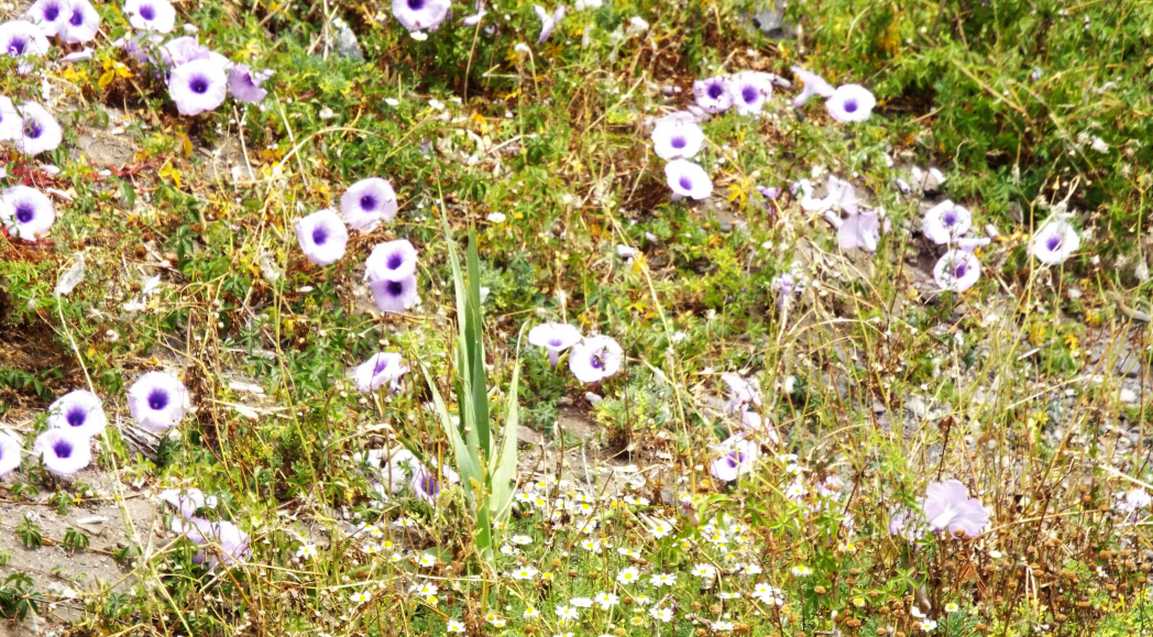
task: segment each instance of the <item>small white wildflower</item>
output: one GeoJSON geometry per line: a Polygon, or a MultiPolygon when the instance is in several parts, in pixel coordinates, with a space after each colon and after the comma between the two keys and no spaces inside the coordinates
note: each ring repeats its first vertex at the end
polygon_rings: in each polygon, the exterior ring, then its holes
{"type": "Polygon", "coordinates": [[[639,570],[635,567],[630,566],[623,569],[617,574],[616,580],[619,584],[626,585],[630,585],[636,583],[640,577],[639,570]]]}
{"type": "Polygon", "coordinates": [[[619,596],[613,593],[605,592],[598,592],[594,598],[594,602],[603,610],[609,610],[614,607],[619,603],[619,596]]]}
{"type": "Polygon", "coordinates": [[[654,519],[649,527],[650,534],[656,539],[662,539],[670,535],[674,528],[672,524],[666,520],[660,519],[654,519]]]}
{"type": "Polygon", "coordinates": [[[513,570],[510,575],[514,580],[527,581],[535,579],[539,572],[536,568],[528,565],[525,565],[513,570]]]}
{"type": "Polygon", "coordinates": [[[784,603],[784,597],[782,591],[764,582],[760,582],[755,585],[751,596],[755,599],[764,604],[774,606],[782,606],[784,603]]]}
{"type": "Polygon", "coordinates": [[[317,556],[317,548],[314,544],[306,543],[297,548],[295,555],[296,560],[311,560],[317,556]]]}
{"type": "Polygon", "coordinates": [[[717,568],[711,564],[705,563],[701,563],[694,566],[691,572],[695,577],[711,579],[717,576],[717,568]]]}

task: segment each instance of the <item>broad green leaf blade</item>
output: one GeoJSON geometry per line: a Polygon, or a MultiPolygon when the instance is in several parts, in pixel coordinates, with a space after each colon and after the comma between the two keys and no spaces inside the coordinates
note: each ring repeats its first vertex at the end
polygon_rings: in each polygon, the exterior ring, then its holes
{"type": "Polygon", "coordinates": [[[487,461],[491,463],[493,452],[487,390],[488,389],[487,376],[484,365],[485,360],[483,336],[483,314],[480,297],[480,272],[475,231],[470,231],[467,253],[467,282],[465,308],[466,317],[465,342],[469,367],[469,378],[473,395],[472,406],[479,444],[487,461]]]}
{"type": "MultiPolygon", "coordinates": [[[[476,381],[467,345],[472,337],[469,330],[468,292],[461,264],[457,246],[453,238],[451,227],[442,208],[442,220],[449,259],[452,271],[456,302],[458,334],[456,346],[456,363],[458,378],[455,385],[460,413],[460,426],[469,449],[475,454],[480,448],[479,430],[482,426],[487,427],[487,422],[483,425],[477,421],[475,403],[475,389],[476,381]]],[[[484,382],[482,377],[481,382],[483,388],[484,382]]],[[[478,461],[483,460],[477,456],[478,461]]]]}
{"type": "Polygon", "coordinates": [[[507,398],[507,408],[506,421],[502,434],[501,449],[492,474],[490,504],[494,521],[499,524],[509,512],[513,496],[517,465],[518,449],[519,409],[518,392],[520,367],[518,350],[518,357],[514,367],[507,398]]]}

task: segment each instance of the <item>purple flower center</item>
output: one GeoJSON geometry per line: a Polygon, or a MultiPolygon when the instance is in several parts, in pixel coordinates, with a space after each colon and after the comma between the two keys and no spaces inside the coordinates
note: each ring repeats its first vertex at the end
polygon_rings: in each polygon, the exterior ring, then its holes
{"type": "Polygon", "coordinates": [[[741,92],[742,99],[747,103],[752,103],[756,102],[759,95],[759,90],[753,86],[745,86],[741,92]]]}
{"type": "Polygon", "coordinates": [[[968,270],[967,264],[965,262],[961,262],[955,266],[954,272],[954,276],[956,279],[960,279],[964,277],[968,270]]]}
{"type": "Polygon", "coordinates": [[[69,22],[72,26],[77,27],[81,26],[84,22],[84,17],[82,9],[77,9],[73,11],[73,12],[69,20],[69,22]]]}
{"type": "Polygon", "coordinates": [[[1061,235],[1057,234],[1050,237],[1046,242],[1046,246],[1049,251],[1055,251],[1061,247],[1062,241],[1061,235]]]}
{"type": "Polygon", "coordinates": [[[595,369],[604,369],[604,360],[600,354],[594,354],[590,360],[590,365],[595,369]]]}
{"type": "Polygon", "coordinates": [[[33,206],[23,202],[16,207],[16,219],[21,223],[28,223],[35,217],[35,210],[33,206]]]}
{"type": "Polygon", "coordinates": [[[65,440],[57,440],[52,447],[53,453],[59,458],[66,459],[70,457],[73,451],[73,447],[72,444],[65,440]]]}
{"type": "Polygon", "coordinates": [[[412,10],[417,11],[423,9],[425,5],[425,0],[407,0],[408,7],[412,10]]]}
{"type": "Polygon", "coordinates": [[[25,123],[23,129],[24,136],[31,139],[37,139],[42,134],[43,130],[40,124],[36,120],[28,119],[25,123]]]}
{"type": "Polygon", "coordinates": [[[404,292],[404,287],[403,283],[396,281],[389,281],[385,286],[385,290],[389,295],[394,297],[399,296],[404,292]]]}
{"type": "Polygon", "coordinates": [[[724,87],[719,83],[713,83],[708,86],[707,93],[709,97],[715,100],[720,98],[724,92],[724,87]]]}
{"type": "Polygon", "coordinates": [[[683,176],[679,179],[678,183],[681,188],[687,191],[691,190],[693,185],[691,180],[688,176],[683,176]]]}
{"type": "Polygon", "coordinates": [[[376,362],[374,366],[373,375],[377,375],[383,372],[388,366],[388,359],[383,356],[378,356],[376,362]]]}
{"type": "Polygon", "coordinates": [[[312,233],[312,239],[316,245],[323,245],[327,241],[328,235],[327,230],[322,226],[316,226],[312,233]]]}
{"type": "Polygon", "coordinates": [[[685,138],[680,136],[676,136],[671,139],[670,143],[673,148],[678,149],[682,149],[686,146],[686,142],[685,138]]]}
{"type": "Polygon", "coordinates": [[[23,38],[19,37],[14,37],[9,42],[7,50],[11,55],[17,56],[23,54],[27,45],[27,41],[23,38]]]}
{"type": "Polygon", "coordinates": [[[201,94],[206,93],[209,87],[209,81],[204,76],[196,75],[189,80],[189,87],[194,93],[201,94]]]}
{"type": "Polygon", "coordinates": [[[87,415],[85,411],[79,408],[75,408],[67,414],[66,419],[70,426],[77,427],[83,426],[85,423],[87,415]]]}
{"type": "Polygon", "coordinates": [[[439,485],[435,476],[430,472],[424,471],[419,482],[419,487],[424,494],[431,497],[436,496],[439,492],[439,485]]]}
{"type": "Polygon", "coordinates": [[[398,268],[402,265],[404,261],[403,256],[398,253],[393,253],[395,254],[390,255],[386,263],[386,265],[390,270],[394,270],[398,268]]]}
{"type": "Polygon", "coordinates": [[[850,99],[845,101],[843,107],[846,113],[854,113],[858,108],[858,102],[854,99],[850,99]]]}
{"type": "Polygon", "coordinates": [[[558,348],[562,346],[563,342],[560,338],[553,338],[549,340],[549,345],[554,348],[558,348]]]}
{"type": "Polygon", "coordinates": [[[739,466],[744,458],[743,452],[734,450],[728,453],[725,458],[726,462],[731,468],[735,468],[739,466]]]}
{"type": "Polygon", "coordinates": [[[942,218],[943,224],[947,226],[951,226],[955,224],[957,220],[957,216],[954,212],[950,211],[945,213],[942,218]]]}
{"type": "Polygon", "coordinates": [[[158,388],[153,390],[148,396],[148,403],[151,409],[156,410],[162,410],[169,404],[169,397],[167,392],[158,388]]]}
{"type": "Polygon", "coordinates": [[[43,10],[43,16],[46,21],[51,22],[55,21],[59,17],[60,11],[60,5],[53,3],[45,6],[43,10]]]}
{"type": "Polygon", "coordinates": [[[371,195],[366,194],[360,198],[360,206],[366,211],[370,211],[374,210],[377,204],[376,198],[371,195]]]}
{"type": "Polygon", "coordinates": [[[155,11],[151,5],[141,5],[139,10],[140,16],[146,20],[151,21],[155,18],[155,11]]]}

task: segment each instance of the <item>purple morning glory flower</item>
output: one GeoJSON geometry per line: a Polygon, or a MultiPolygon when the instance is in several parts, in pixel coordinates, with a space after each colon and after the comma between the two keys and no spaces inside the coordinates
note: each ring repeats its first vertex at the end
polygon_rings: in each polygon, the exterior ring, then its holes
{"type": "Polygon", "coordinates": [[[794,272],[786,272],[778,275],[772,280],[771,287],[777,296],[777,304],[779,309],[783,311],[789,307],[793,301],[795,296],[799,295],[805,287],[804,282],[800,275],[794,272]]]}
{"type": "Polygon", "coordinates": [[[731,482],[752,471],[760,454],[760,448],[757,443],[739,436],[733,436],[723,442],[719,447],[722,455],[710,464],[710,473],[718,480],[724,482],[731,482]]]}
{"type": "Polygon", "coordinates": [[[735,414],[744,410],[750,405],[758,407],[762,405],[762,396],[758,380],[754,377],[745,378],[739,374],[731,372],[726,372],[721,375],[721,379],[728,388],[729,394],[725,409],[726,413],[735,414]]]}
{"type": "Polygon", "coordinates": [[[230,68],[228,74],[228,92],[237,100],[249,103],[259,103],[266,97],[267,91],[262,88],[263,83],[274,73],[270,70],[254,72],[247,65],[237,64],[230,68]]]}
{"type": "Polygon", "coordinates": [[[860,249],[870,253],[876,251],[881,231],[881,224],[879,214],[872,210],[864,210],[855,214],[851,214],[840,222],[837,233],[838,246],[843,250],[860,249]]]}
{"type": "Polygon", "coordinates": [[[954,534],[959,533],[971,538],[979,536],[989,524],[990,517],[988,512],[978,499],[969,497],[968,491],[964,484],[954,479],[929,483],[926,494],[921,504],[930,528],[934,531],[944,530],[954,534]]]}
{"type": "Polygon", "coordinates": [[[160,48],[161,36],[155,33],[147,33],[135,35],[130,33],[113,41],[112,45],[118,47],[128,56],[140,64],[147,64],[153,62],[152,53],[155,49],[164,50],[160,48]]]}
{"type": "Polygon", "coordinates": [[[46,430],[37,437],[33,449],[34,453],[40,456],[47,470],[57,476],[69,476],[87,467],[91,461],[90,438],[82,432],[69,429],[61,429],[56,428],[46,430]]]}
{"type": "Polygon", "coordinates": [[[728,79],[720,76],[694,81],[693,90],[696,105],[708,113],[721,113],[732,107],[733,101],[728,79]]]}
{"type": "Polygon", "coordinates": [[[395,218],[398,208],[397,196],[391,185],[387,180],[375,176],[357,181],[341,197],[340,206],[343,217],[350,227],[360,232],[370,232],[376,228],[381,221],[390,221],[395,218]]]}
{"type": "Polygon", "coordinates": [[[0,193],[0,220],[9,230],[13,236],[28,241],[34,241],[46,234],[55,222],[56,214],[52,202],[43,192],[33,188],[21,185],[12,187],[0,193]]]}
{"type": "Polygon", "coordinates": [[[388,313],[402,313],[420,302],[415,274],[399,280],[380,279],[376,280],[368,279],[368,284],[373,294],[375,304],[380,311],[388,313]]]}
{"type": "Polygon", "coordinates": [[[705,136],[699,125],[691,119],[681,116],[669,116],[658,120],[652,132],[652,139],[656,154],[663,159],[668,160],[680,158],[687,159],[691,158],[697,154],[705,140],[705,136]]]}
{"type": "Polygon", "coordinates": [[[404,446],[399,446],[390,453],[381,450],[371,450],[366,458],[366,463],[380,470],[381,482],[374,484],[375,491],[385,500],[388,495],[399,494],[410,481],[412,476],[421,469],[421,462],[404,446]],[[388,458],[382,466],[380,460],[387,453],[388,458]]]}
{"type": "Polygon", "coordinates": [[[101,22],[101,17],[88,0],[68,0],[66,18],[59,27],[58,35],[63,42],[71,44],[87,43],[94,39],[99,29],[101,22]]]}
{"type": "Polygon", "coordinates": [[[1053,219],[1044,224],[1035,234],[1029,244],[1029,253],[1043,263],[1047,265],[1057,265],[1064,262],[1071,254],[1080,248],[1080,239],[1073,226],[1063,219],[1053,219]]]}
{"type": "Polygon", "coordinates": [[[5,96],[0,96],[0,141],[14,141],[22,138],[22,118],[11,100],[5,96]]]}
{"type": "Polygon", "coordinates": [[[170,67],[176,67],[195,60],[208,58],[212,53],[210,49],[199,44],[198,40],[192,36],[181,36],[168,41],[161,47],[160,52],[164,64],[170,67]]]}
{"type": "Polygon", "coordinates": [[[26,14],[30,21],[36,24],[45,36],[51,37],[59,33],[70,14],[68,0],[37,0],[28,10],[26,14]]]}
{"type": "Polygon", "coordinates": [[[962,292],[973,286],[979,278],[981,273],[981,264],[974,254],[965,250],[953,249],[943,254],[937,262],[933,271],[934,280],[942,290],[962,292]]]}
{"type": "Polygon", "coordinates": [[[773,76],[767,73],[755,71],[746,71],[734,75],[729,82],[730,92],[733,105],[738,113],[746,115],[755,115],[761,112],[766,101],[771,97],[773,88],[773,76]]]}
{"type": "Polygon", "coordinates": [[[186,489],[165,489],[158,495],[159,499],[174,507],[183,518],[192,518],[198,510],[206,508],[214,508],[217,504],[217,497],[209,496],[199,489],[194,488],[186,489]]]}
{"type": "Polygon", "coordinates": [[[140,427],[153,433],[162,433],[177,425],[191,407],[191,402],[187,390],[181,381],[173,375],[163,372],[149,372],[142,375],[128,390],[128,404],[130,412],[140,427]]]}
{"type": "Polygon", "coordinates": [[[448,16],[451,6],[450,0],[392,0],[392,11],[395,18],[410,32],[429,30],[435,30],[448,16]]]}
{"type": "Polygon", "coordinates": [[[358,390],[364,393],[374,392],[387,384],[394,391],[398,390],[401,377],[408,371],[408,369],[399,353],[382,352],[374,355],[357,367],[354,374],[358,390]]]}
{"type": "Polygon", "coordinates": [[[175,27],[176,13],[175,8],[169,0],[126,0],[124,8],[124,12],[128,19],[131,26],[137,29],[159,33],[169,33],[175,27]]]}
{"type": "Polygon", "coordinates": [[[441,490],[440,480],[436,473],[422,466],[417,466],[413,473],[411,480],[410,485],[415,495],[429,504],[434,503],[441,490]]]}
{"type": "Polygon", "coordinates": [[[868,119],[876,103],[875,98],[872,93],[862,86],[855,84],[846,84],[838,87],[826,101],[826,107],[829,114],[837,121],[847,123],[862,122],[868,119]]]}
{"type": "Polygon", "coordinates": [[[710,177],[700,165],[691,161],[683,159],[676,159],[668,162],[665,167],[666,182],[675,196],[701,200],[708,198],[712,194],[713,185],[710,177]]]}
{"type": "Polygon", "coordinates": [[[62,143],[62,129],[52,114],[40,104],[33,102],[24,102],[18,109],[22,117],[21,132],[20,138],[16,140],[17,147],[23,154],[31,156],[54,150],[62,143]]]}
{"type": "Polygon", "coordinates": [[[805,69],[794,65],[791,69],[794,75],[802,82],[803,86],[802,91],[793,99],[793,107],[800,108],[814,95],[826,98],[830,97],[834,94],[835,90],[831,85],[820,76],[805,69]]]}
{"type": "Polygon", "coordinates": [[[572,347],[569,357],[569,367],[578,380],[586,384],[598,382],[614,375],[620,370],[623,359],[623,350],[616,340],[603,334],[584,338],[572,347]]]}
{"type": "Polygon", "coordinates": [[[190,116],[213,110],[222,104],[227,95],[228,83],[227,69],[215,59],[208,57],[186,62],[173,68],[168,81],[169,93],[180,114],[190,116]]]}
{"type": "Polygon", "coordinates": [[[197,517],[173,520],[172,530],[183,535],[203,550],[194,557],[194,561],[206,563],[209,568],[215,568],[221,564],[230,565],[244,560],[251,553],[248,535],[233,523],[226,521],[212,521],[197,517]]]}
{"type": "Polygon", "coordinates": [[[294,226],[299,245],[307,258],[313,263],[320,266],[326,266],[336,262],[344,255],[348,240],[348,231],[337,212],[332,209],[322,209],[298,220],[294,226]]]}
{"type": "Polygon", "coordinates": [[[6,53],[13,57],[31,57],[44,55],[49,50],[49,43],[45,35],[37,25],[25,20],[13,20],[0,24],[0,54],[6,53]]]}
{"type": "MultiPolygon", "coordinates": [[[[859,202],[856,196],[854,186],[849,182],[830,174],[826,179],[825,194],[824,198],[815,198],[813,186],[808,179],[802,179],[793,184],[793,193],[801,193],[800,204],[803,210],[813,212],[826,212],[832,210],[842,211],[854,214],[858,211],[859,202]]],[[[833,225],[840,227],[839,218],[833,225]]]]}
{"type": "Polygon", "coordinates": [[[759,193],[768,201],[774,201],[780,197],[782,190],[779,186],[763,186],[759,185],[755,187],[759,193]]]}
{"type": "Polygon", "coordinates": [[[412,277],[416,273],[417,251],[408,240],[400,239],[382,243],[375,246],[365,263],[366,272],[365,279],[370,282],[379,281],[398,281],[412,277]]]}
{"type": "Polygon", "coordinates": [[[23,452],[21,440],[14,434],[5,430],[0,430],[0,478],[1,478],[14,471],[21,465],[23,452]]]}
{"type": "Polygon", "coordinates": [[[903,538],[908,541],[912,542],[920,538],[923,533],[923,529],[913,520],[913,513],[909,508],[901,507],[892,513],[888,526],[888,530],[891,535],[903,538]]]}
{"type": "Polygon", "coordinates": [[[581,340],[582,336],[578,328],[568,324],[560,323],[544,323],[534,327],[529,331],[528,338],[529,343],[535,346],[542,347],[548,350],[548,354],[551,365],[555,367],[561,353],[574,345],[581,340]]]}
{"type": "Polygon", "coordinates": [[[48,424],[50,428],[70,429],[90,437],[97,435],[104,431],[107,421],[101,399],[91,392],[86,390],[76,390],[64,395],[55,401],[49,408],[48,424]]]}
{"type": "Polygon", "coordinates": [[[972,220],[970,212],[965,208],[949,200],[944,200],[928,210],[923,217],[922,232],[928,239],[939,245],[953,243],[964,235],[971,228],[972,220]]]}
{"type": "Polygon", "coordinates": [[[538,5],[533,5],[534,12],[541,21],[541,30],[537,42],[539,44],[545,42],[551,35],[556,27],[564,17],[566,13],[566,7],[560,4],[551,14],[545,9],[538,5]]]}

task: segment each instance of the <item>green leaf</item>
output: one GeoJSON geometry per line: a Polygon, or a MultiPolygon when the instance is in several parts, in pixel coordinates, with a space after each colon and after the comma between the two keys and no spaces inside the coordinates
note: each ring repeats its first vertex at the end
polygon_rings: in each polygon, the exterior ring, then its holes
{"type": "Polygon", "coordinates": [[[475,231],[470,231],[467,255],[468,280],[465,304],[466,324],[464,345],[470,372],[469,379],[473,396],[472,406],[480,447],[484,453],[487,461],[491,461],[492,446],[487,389],[487,376],[484,365],[485,359],[483,337],[483,315],[480,297],[480,276],[475,231]]]}
{"type": "Polygon", "coordinates": [[[509,512],[512,500],[517,463],[519,416],[519,403],[518,396],[520,365],[519,357],[520,339],[518,335],[517,356],[507,396],[507,409],[505,425],[502,433],[501,450],[496,460],[492,474],[490,505],[495,521],[499,523],[509,512]]]}

